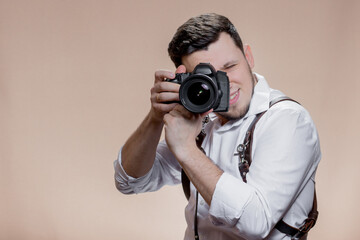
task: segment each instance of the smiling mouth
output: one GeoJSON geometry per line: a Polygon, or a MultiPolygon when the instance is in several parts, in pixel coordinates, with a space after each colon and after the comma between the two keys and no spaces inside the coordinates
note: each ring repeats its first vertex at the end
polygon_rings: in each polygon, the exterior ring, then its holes
{"type": "Polygon", "coordinates": [[[230,105],[234,103],[238,100],[239,96],[239,91],[240,89],[237,90],[237,91],[230,95],[229,101],[230,105]]]}

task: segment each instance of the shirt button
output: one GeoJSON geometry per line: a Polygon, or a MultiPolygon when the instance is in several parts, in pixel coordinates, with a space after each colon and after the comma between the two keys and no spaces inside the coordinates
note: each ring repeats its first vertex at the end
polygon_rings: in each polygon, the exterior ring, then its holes
{"type": "Polygon", "coordinates": [[[200,204],[202,207],[205,203],[204,200],[200,200],[200,204]]]}

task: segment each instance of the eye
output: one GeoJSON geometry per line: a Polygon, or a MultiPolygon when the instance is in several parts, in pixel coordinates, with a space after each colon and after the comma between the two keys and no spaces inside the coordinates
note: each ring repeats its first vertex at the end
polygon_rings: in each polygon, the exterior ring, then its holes
{"type": "Polygon", "coordinates": [[[232,64],[227,66],[226,65],[225,70],[229,70],[236,66],[238,64],[232,64]]]}

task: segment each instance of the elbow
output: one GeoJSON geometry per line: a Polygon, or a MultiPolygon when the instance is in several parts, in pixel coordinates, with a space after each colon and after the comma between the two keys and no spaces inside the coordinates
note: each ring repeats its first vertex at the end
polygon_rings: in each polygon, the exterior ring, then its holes
{"type": "Polygon", "coordinates": [[[134,192],[130,186],[129,183],[129,179],[125,172],[121,166],[119,160],[115,160],[114,163],[115,175],[114,173],[115,186],[118,191],[126,195],[134,193],[134,192]]]}
{"type": "Polygon", "coordinates": [[[124,182],[119,181],[115,176],[115,186],[117,190],[123,194],[128,195],[129,195],[134,193],[132,189],[124,182]]]}
{"type": "Polygon", "coordinates": [[[246,238],[247,239],[266,239],[266,238],[271,232],[273,228],[272,223],[271,225],[271,220],[263,216],[259,217],[255,217],[251,220],[249,219],[248,218],[246,222],[240,220],[236,223],[234,227],[234,231],[236,231],[238,235],[246,238]]]}

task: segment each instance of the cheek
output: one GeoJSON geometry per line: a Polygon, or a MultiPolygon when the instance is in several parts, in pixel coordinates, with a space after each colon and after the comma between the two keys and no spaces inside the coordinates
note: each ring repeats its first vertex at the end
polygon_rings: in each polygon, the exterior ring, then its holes
{"type": "Polygon", "coordinates": [[[239,68],[241,67],[234,69],[233,71],[227,72],[227,75],[229,79],[230,83],[244,85],[246,82],[248,77],[248,73],[245,68],[239,68]]]}
{"type": "Polygon", "coordinates": [[[239,88],[245,87],[245,82],[246,82],[244,77],[240,77],[242,76],[238,74],[228,74],[228,76],[230,83],[230,87],[241,87],[239,88]]]}

